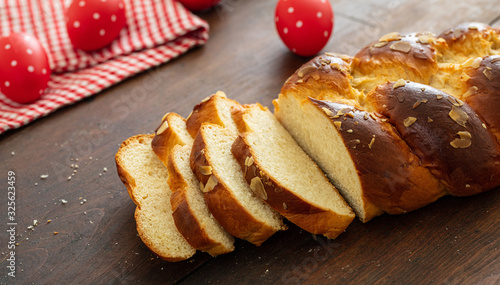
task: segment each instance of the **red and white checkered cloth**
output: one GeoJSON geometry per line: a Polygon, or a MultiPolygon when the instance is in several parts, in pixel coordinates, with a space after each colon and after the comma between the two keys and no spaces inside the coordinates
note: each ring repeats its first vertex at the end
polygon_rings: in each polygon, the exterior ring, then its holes
{"type": "Polygon", "coordinates": [[[109,46],[99,51],[90,53],[73,49],[66,30],[64,9],[70,4],[72,0],[0,0],[0,23],[1,35],[5,36],[13,32],[24,32],[35,36],[46,49],[53,74],[44,95],[34,103],[25,105],[15,103],[0,93],[0,133],[23,126],[62,107],[93,95],[133,75],[171,60],[195,46],[204,44],[208,39],[208,24],[188,11],[175,0],[124,0],[126,8],[127,26],[121,32],[120,36],[109,46]]]}

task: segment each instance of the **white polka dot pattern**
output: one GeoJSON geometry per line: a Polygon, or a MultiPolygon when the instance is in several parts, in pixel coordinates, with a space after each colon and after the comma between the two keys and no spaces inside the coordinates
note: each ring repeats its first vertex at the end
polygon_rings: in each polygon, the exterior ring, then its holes
{"type": "Polygon", "coordinates": [[[319,52],[326,44],[331,34],[333,27],[333,11],[329,2],[322,0],[279,0],[276,7],[275,24],[278,30],[279,35],[285,44],[292,52],[305,56],[311,56],[319,52]]]}

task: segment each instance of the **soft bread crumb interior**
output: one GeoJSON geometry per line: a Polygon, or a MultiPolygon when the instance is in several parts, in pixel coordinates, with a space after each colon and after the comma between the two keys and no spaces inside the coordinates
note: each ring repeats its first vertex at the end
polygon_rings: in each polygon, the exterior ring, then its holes
{"type": "Polygon", "coordinates": [[[280,122],[290,133],[296,141],[309,156],[319,165],[350,205],[361,220],[365,220],[365,201],[363,200],[361,184],[354,163],[349,154],[340,135],[331,121],[307,100],[302,100],[288,92],[286,96],[280,94],[278,101],[279,108],[276,109],[276,115],[280,122]]]}
{"type": "Polygon", "coordinates": [[[228,248],[233,248],[234,238],[225,231],[214,218],[210,212],[205,202],[202,191],[201,191],[199,182],[191,170],[189,162],[190,159],[191,147],[186,145],[182,147],[175,147],[172,153],[173,158],[177,166],[187,185],[186,190],[187,201],[191,210],[194,214],[202,227],[208,234],[211,239],[222,244],[228,248]]]}
{"type": "Polygon", "coordinates": [[[231,133],[236,134],[238,133],[238,128],[231,115],[231,110],[232,106],[237,107],[241,106],[237,103],[229,99],[223,97],[217,101],[218,105],[219,115],[224,124],[224,127],[230,131],[231,133]]]}
{"type": "Polygon", "coordinates": [[[151,149],[151,143],[152,137],[147,138],[142,138],[136,141],[131,142],[122,153],[120,162],[126,172],[132,175],[136,185],[133,194],[138,205],[136,211],[136,220],[139,234],[142,240],[156,253],[161,256],[180,256],[186,258],[190,257],[195,253],[195,249],[190,246],[177,229],[174,222],[170,205],[170,198],[171,192],[167,183],[167,179],[168,173],[166,168],[151,149]]]}
{"type": "Polygon", "coordinates": [[[271,112],[255,107],[245,112],[244,119],[245,123],[250,130],[245,136],[247,142],[251,146],[253,158],[260,166],[264,170],[273,178],[280,182],[284,188],[290,189],[291,192],[312,204],[324,209],[328,209],[341,214],[348,214],[352,212],[343,199],[318,166],[314,162],[299,146],[292,137],[278,121],[271,112]]]}
{"type": "Polygon", "coordinates": [[[226,187],[234,196],[257,220],[262,221],[277,230],[280,230],[282,226],[281,218],[278,212],[275,211],[254,194],[245,180],[240,166],[232,154],[231,147],[237,136],[236,134],[217,125],[204,125],[202,128],[203,138],[206,145],[205,149],[205,153],[209,158],[212,171],[218,179],[219,183],[224,183],[226,187]]]}
{"type": "Polygon", "coordinates": [[[168,120],[169,126],[179,137],[182,142],[187,145],[192,145],[192,144],[194,140],[189,133],[186,126],[186,123],[182,117],[178,115],[174,116],[169,116],[169,122],[168,120]]]}

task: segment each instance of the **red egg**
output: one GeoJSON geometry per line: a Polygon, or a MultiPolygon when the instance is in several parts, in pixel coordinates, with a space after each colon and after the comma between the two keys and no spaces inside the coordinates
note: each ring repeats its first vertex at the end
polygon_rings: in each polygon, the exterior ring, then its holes
{"type": "Polygon", "coordinates": [[[110,44],[113,40],[119,36],[120,32],[126,24],[125,7],[123,0],[74,0],[66,11],[66,25],[69,37],[74,47],[86,51],[93,51],[104,47],[110,44]]]}
{"type": "Polygon", "coordinates": [[[13,33],[8,36],[0,38],[0,91],[11,100],[18,103],[29,103],[34,101],[41,97],[44,92],[50,77],[51,72],[49,62],[46,51],[37,39],[31,35],[20,33],[13,33]]]}
{"type": "Polygon", "coordinates": [[[334,21],[334,14],[331,6],[329,0],[280,0],[276,6],[275,17],[275,22],[278,33],[285,45],[294,53],[303,56],[312,56],[321,51],[328,41],[333,31],[334,21]]]}
{"type": "Polygon", "coordinates": [[[178,0],[179,2],[183,4],[185,8],[194,12],[203,11],[207,10],[213,7],[221,1],[219,0],[178,0]]]}

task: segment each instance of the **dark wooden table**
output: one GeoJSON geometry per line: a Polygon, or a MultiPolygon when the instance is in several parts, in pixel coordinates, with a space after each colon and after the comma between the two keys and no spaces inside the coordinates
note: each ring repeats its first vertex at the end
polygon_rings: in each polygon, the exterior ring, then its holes
{"type": "MultiPolygon", "coordinates": [[[[153,132],[165,112],[174,111],[187,116],[194,104],[217,90],[224,90],[229,96],[243,103],[259,102],[270,107],[287,77],[308,59],[295,56],[286,49],[275,32],[273,20],[276,0],[226,0],[216,9],[200,15],[211,24],[211,37],[208,43],[165,65],[137,76],[84,101],[58,111],[23,128],[0,136],[0,180],[2,184],[0,196],[0,279],[3,284],[146,284],[181,283],[191,284],[210,283],[233,284],[293,283],[412,284],[500,284],[500,189],[468,198],[446,197],[420,210],[401,216],[381,216],[366,224],[355,221],[338,239],[331,241],[310,234],[292,225],[288,231],[279,233],[259,247],[237,240],[234,253],[214,258],[200,252],[185,262],[171,263],[160,260],[146,248],[137,235],[133,215],[135,207],[115,172],[114,155],[121,141],[135,134],[153,132]],[[17,221],[16,278],[6,277],[8,261],[7,190],[8,171],[14,171],[16,176],[16,215],[17,221]],[[28,229],[35,219],[39,222],[32,230],[28,229]]],[[[500,0],[460,1],[385,0],[381,1],[337,0],[331,1],[336,13],[334,34],[325,50],[353,55],[367,43],[388,32],[440,31],[465,21],[492,22],[500,13],[500,0]]]]}

